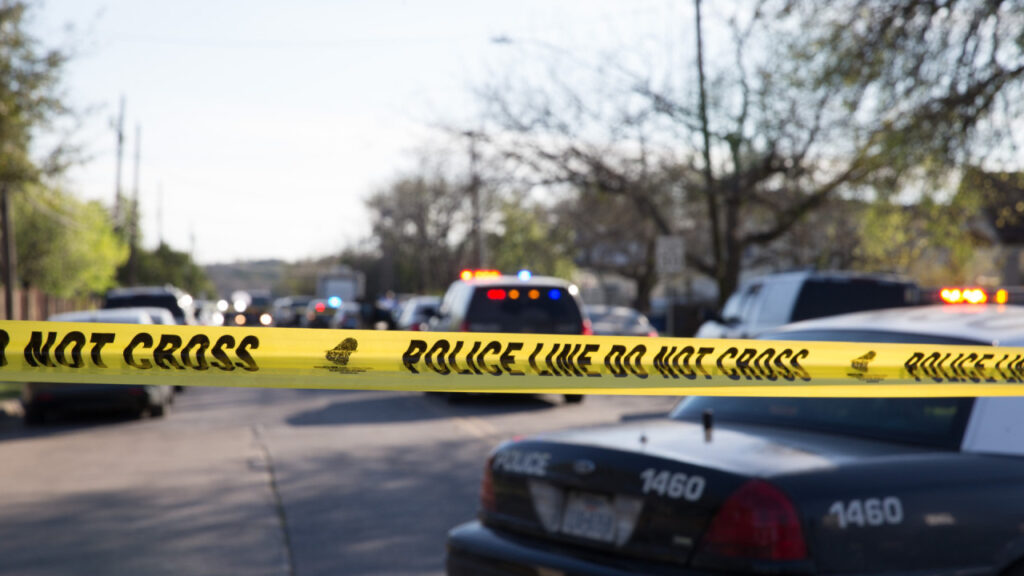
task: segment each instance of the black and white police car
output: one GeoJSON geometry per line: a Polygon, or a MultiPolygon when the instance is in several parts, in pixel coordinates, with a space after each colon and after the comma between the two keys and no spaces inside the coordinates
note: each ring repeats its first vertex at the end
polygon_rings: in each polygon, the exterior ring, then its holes
{"type": "MultiPolygon", "coordinates": [[[[855,399],[690,397],[681,402],[666,420],[554,433],[502,444],[489,457],[482,480],[480,519],[454,528],[449,534],[447,568],[450,575],[794,574],[977,575],[1024,575],[1024,397],[855,399]]],[[[857,341],[1024,346],[1024,307],[991,305],[906,308],[859,313],[789,325],[770,334],[772,339],[857,341]]]]}

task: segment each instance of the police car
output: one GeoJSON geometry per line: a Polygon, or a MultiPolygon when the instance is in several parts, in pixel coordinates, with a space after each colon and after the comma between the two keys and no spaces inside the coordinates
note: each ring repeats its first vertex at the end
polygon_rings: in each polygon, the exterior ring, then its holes
{"type": "MultiPolygon", "coordinates": [[[[482,482],[479,519],[453,529],[449,534],[447,567],[449,575],[796,574],[926,574],[1019,576],[1024,574],[1024,398],[909,398],[877,399],[688,397],[664,420],[556,433],[502,444],[488,458],[482,482]]],[[[773,339],[859,341],[1024,346],[1024,307],[988,305],[915,307],[853,314],[789,325],[769,335],[773,339]]]]}
{"type": "MultiPolygon", "coordinates": [[[[451,284],[443,297],[437,314],[427,325],[430,331],[557,334],[573,334],[592,335],[591,323],[584,313],[577,286],[560,278],[534,275],[525,269],[514,275],[504,275],[496,270],[462,270],[459,279],[451,284]]],[[[567,393],[564,397],[567,403],[580,403],[583,399],[582,395],[567,393]]]]}

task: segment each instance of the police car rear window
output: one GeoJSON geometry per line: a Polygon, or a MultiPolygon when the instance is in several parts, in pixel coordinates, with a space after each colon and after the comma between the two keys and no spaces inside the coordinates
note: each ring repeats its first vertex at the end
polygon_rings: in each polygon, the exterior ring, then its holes
{"type": "MultiPolygon", "coordinates": [[[[716,421],[733,421],[811,430],[954,450],[959,448],[974,401],[968,398],[712,398],[694,397],[684,402],[673,413],[673,418],[690,420],[699,419],[705,410],[712,410],[716,421]]],[[[764,335],[762,339],[817,341],[953,344],[979,344],[960,338],[874,330],[836,329],[780,331],[764,335]]]]}
{"type": "Polygon", "coordinates": [[[973,399],[956,398],[727,398],[691,397],[673,412],[672,418],[683,420],[700,420],[705,409],[713,412],[715,422],[732,422],[758,424],[798,429],[954,450],[959,448],[967,419],[973,405],[973,399]]]}
{"type": "Polygon", "coordinates": [[[577,302],[564,288],[557,286],[527,285],[487,285],[476,287],[465,320],[470,330],[480,332],[544,333],[561,334],[579,334],[582,330],[582,316],[577,302]]]}

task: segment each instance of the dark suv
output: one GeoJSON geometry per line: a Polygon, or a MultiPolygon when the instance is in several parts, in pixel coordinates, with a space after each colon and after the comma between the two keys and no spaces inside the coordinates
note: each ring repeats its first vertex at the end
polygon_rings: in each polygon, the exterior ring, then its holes
{"type": "Polygon", "coordinates": [[[103,306],[104,309],[147,307],[165,308],[171,312],[175,319],[176,323],[191,325],[198,323],[195,316],[192,296],[172,285],[163,286],[142,286],[112,289],[107,292],[103,306]]]}
{"type": "MultiPolygon", "coordinates": [[[[429,330],[452,332],[464,331],[475,332],[564,334],[592,334],[589,321],[583,311],[576,286],[564,280],[552,277],[532,276],[524,273],[514,276],[493,274],[475,275],[463,272],[461,279],[451,284],[441,302],[438,313],[429,323],[429,330]]],[[[582,401],[582,395],[565,395],[566,402],[575,403],[582,401]]]]}
{"type": "Polygon", "coordinates": [[[704,322],[696,333],[696,337],[719,338],[754,338],[781,325],[796,321],[854,312],[913,305],[922,303],[921,289],[911,281],[888,274],[870,274],[840,271],[802,271],[766,275],[743,283],[727,300],[720,316],[704,322]]]}

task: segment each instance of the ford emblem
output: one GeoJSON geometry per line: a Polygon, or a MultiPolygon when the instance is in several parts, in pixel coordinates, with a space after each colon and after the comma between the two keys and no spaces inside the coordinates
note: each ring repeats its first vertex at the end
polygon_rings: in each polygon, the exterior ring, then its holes
{"type": "Polygon", "coordinates": [[[573,464],[573,468],[574,472],[580,475],[587,475],[593,473],[597,467],[593,461],[584,459],[579,459],[581,460],[576,460],[573,464]]]}

